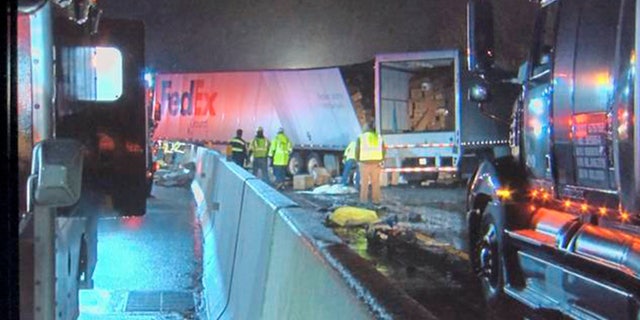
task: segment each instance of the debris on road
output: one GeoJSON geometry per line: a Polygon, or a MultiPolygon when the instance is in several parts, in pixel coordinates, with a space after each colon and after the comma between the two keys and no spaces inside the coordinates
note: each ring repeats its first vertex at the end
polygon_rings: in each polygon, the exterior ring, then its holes
{"type": "Polygon", "coordinates": [[[369,226],[366,236],[368,241],[369,249],[376,250],[383,248],[391,249],[392,250],[398,247],[407,246],[407,245],[414,246],[417,240],[416,235],[409,224],[402,222],[397,222],[397,218],[391,224],[388,218],[378,223],[369,226]]]}
{"type": "Polygon", "coordinates": [[[176,169],[172,170],[161,169],[156,172],[154,176],[154,183],[161,186],[170,187],[189,187],[192,181],[195,176],[195,163],[190,162],[183,165],[178,166],[176,169]]]}
{"type": "Polygon", "coordinates": [[[342,184],[326,184],[316,188],[311,191],[299,191],[299,193],[320,194],[329,194],[327,195],[336,194],[351,194],[358,193],[358,190],[353,187],[349,186],[345,186],[342,184]]]}
{"type": "Polygon", "coordinates": [[[326,168],[322,167],[314,167],[312,171],[312,175],[314,182],[315,185],[318,186],[329,184],[331,183],[332,178],[331,174],[326,168]]]}
{"type": "Polygon", "coordinates": [[[410,212],[408,215],[408,221],[411,222],[415,223],[422,222],[423,220],[422,215],[419,214],[414,212],[410,212]]]}
{"type": "Polygon", "coordinates": [[[356,207],[347,206],[343,206],[336,209],[326,218],[328,223],[343,227],[352,227],[363,226],[371,224],[379,221],[378,215],[375,211],[356,207]]]}
{"type": "Polygon", "coordinates": [[[306,190],[314,186],[313,176],[306,174],[301,174],[299,175],[295,175],[293,178],[293,189],[296,190],[306,190]]]}

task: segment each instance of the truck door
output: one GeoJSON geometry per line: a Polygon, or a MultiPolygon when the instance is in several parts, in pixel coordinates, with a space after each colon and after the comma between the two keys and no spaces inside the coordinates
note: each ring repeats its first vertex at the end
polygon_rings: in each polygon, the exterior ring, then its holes
{"type": "Polygon", "coordinates": [[[80,30],[65,18],[55,19],[57,89],[55,130],[57,137],[68,137],[81,141],[86,148],[83,187],[83,193],[87,190],[106,196],[107,208],[111,207],[118,213],[124,215],[141,215],[145,213],[146,203],[146,173],[147,135],[143,74],[144,66],[144,25],[139,21],[114,19],[102,19],[99,24],[100,31],[95,35],[88,30],[80,30]]]}
{"type": "Polygon", "coordinates": [[[533,49],[530,56],[528,78],[525,84],[525,94],[523,104],[523,127],[524,143],[523,148],[526,164],[533,179],[547,184],[543,181],[552,179],[550,136],[553,115],[551,111],[552,99],[552,63],[553,59],[556,19],[558,8],[558,2],[553,2],[543,8],[536,24],[533,49]]]}
{"type": "MultiPolygon", "coordinates": [[[[574,168],[575,185],[584,188],[613,191],[616,187],[613,165],[611,130],[611,103],[613,87],[613,66],[616,59],[616,34],[620,11],[620,1],[589,0],[581,2],[582,8],[575,46],[575,58],[573,62],[575,69],[573,77],[573,114],[570,120],[572,124],[572,139],[573,149],[566,151],[572,153],[574,157],[574,168]]],[[[573,182],[567,178],[567,183],[573,182]]]]}

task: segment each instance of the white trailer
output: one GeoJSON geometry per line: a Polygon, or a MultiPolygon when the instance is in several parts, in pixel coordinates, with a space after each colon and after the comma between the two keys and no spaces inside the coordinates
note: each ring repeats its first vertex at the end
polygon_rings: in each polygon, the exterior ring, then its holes
{"type": "Polygon", "coordinates": [[[471,79],[461,64],[458,50],[379,54],[375,57],[375,88],[374,97],[376,129],[382,136],[387,146],[385,165],[385,172],[400,173],[400,180],[412,184],[418,184],[424,181],[448,177],[456,179],[468,179],[480,158],[487,158],[497,157],[508,153],[508,124],[495,121],[485,116],[476,108],[467,108],[463,107],[467,102],[466,93],[471,79]]]}
{"type": "Polygon", "coordinates": [[[169,140],[191,142],[211,142],[222,149],[235,134],[237,129],[243,129],[245,140],[250,141],[258,127],[262,127],[267,138],[273,138],[281,126],[294,145],[289,167],[289,173],[310,172],[314,165],[321,165],[332,171],[337,171],[341,154],[351,140],[356,139],[361,129],[338,67],[320,69],[247,71],[157,74],[155,79],[154,118],[157,124],[154,133],[154,140],[169,140]]]}

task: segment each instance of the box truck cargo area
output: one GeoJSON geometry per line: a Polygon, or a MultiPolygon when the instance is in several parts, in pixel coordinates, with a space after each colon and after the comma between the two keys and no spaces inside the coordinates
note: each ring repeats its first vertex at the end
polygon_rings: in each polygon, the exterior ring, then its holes
{"type": "Polygon", "coordinates": [[[375,56],[375,90],[376,128],[383,136],[388,148],[384,171],[401,173],[401,181],[416,184],[430,180],[468,178],[478,158],[494,156],[507,153],[508,127],[506,123],[499,123],[483,116],[479,110],[460,106],[467,103],[466,96],[460,92],[466,92],[470,78],[460,66],[459,53],[455,50],[383,54],[375,56]]]}

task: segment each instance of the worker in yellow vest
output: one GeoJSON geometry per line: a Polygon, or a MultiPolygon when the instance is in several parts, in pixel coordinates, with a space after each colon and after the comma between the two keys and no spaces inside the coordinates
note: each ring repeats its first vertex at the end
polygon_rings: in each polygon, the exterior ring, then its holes
{"type": "Polygon", "coordinates": [[[185,144],[179,141],[174,141],[171,146],[172,154],[172,166],[177,166],[178,162],[181,162],[185,152],[182,148],[186,145],[185,144]]]}
{"type": "Polygon", "coordinates": [[[278,132],[271,144],[268,156],[272,158],[273,169],[276,180],[276,189],[280,190],[284,188],[285,185],[286,169],[289,160],[289,156],[292,150],[292,144],[289,139],[285,134],[283,128],[279,128],[278,132]]]}
{"type": "Polygon", "coordinates": [[[261,177],[264,182],[269,183],[268,166],[268,161],[267,157],[269,148],[269,140],[264,136],[263,127],[258,127],[255,138],[251,142],[249,148],[249,154],[253,156],[252,167],[253,174],[257,177],[261,177]]]}
{"type": "Polygon", "coordinates": [[[351,173],[355,168],[355,176],[353,182],[356,188],[359,188],[359,172],[358,165],[356,159],[356,147],[357,141],[355,140],[350,142],[344,152],[343,157],[343,165],[344,165],[341,182],[344,186],[348,186],[351,174],[351,173]]]}
{"type": "Polygon", "coordinates": [[[241,167],[244,167],[245,162],[247,154],[247,142],[242,138],[243,130],[241,129],[237,129],[235,137],[230,140],[228,146],[231,148],[230,155],[231,160],[241,167]]]}
{"type": "Polygon", "coordinates": [[[356,145],[356,159],[359,163],[360,175],[360,201],[364,203],[368,202],[369,184],[371,187],[371,199],[374,205],[380,205],[381,199],[381,193],[380,176],[385,155],[385,147],[381,136],[374,131],[371,126],[366,124],[363,128],[363,133],[358,137],[356,145]]]}

